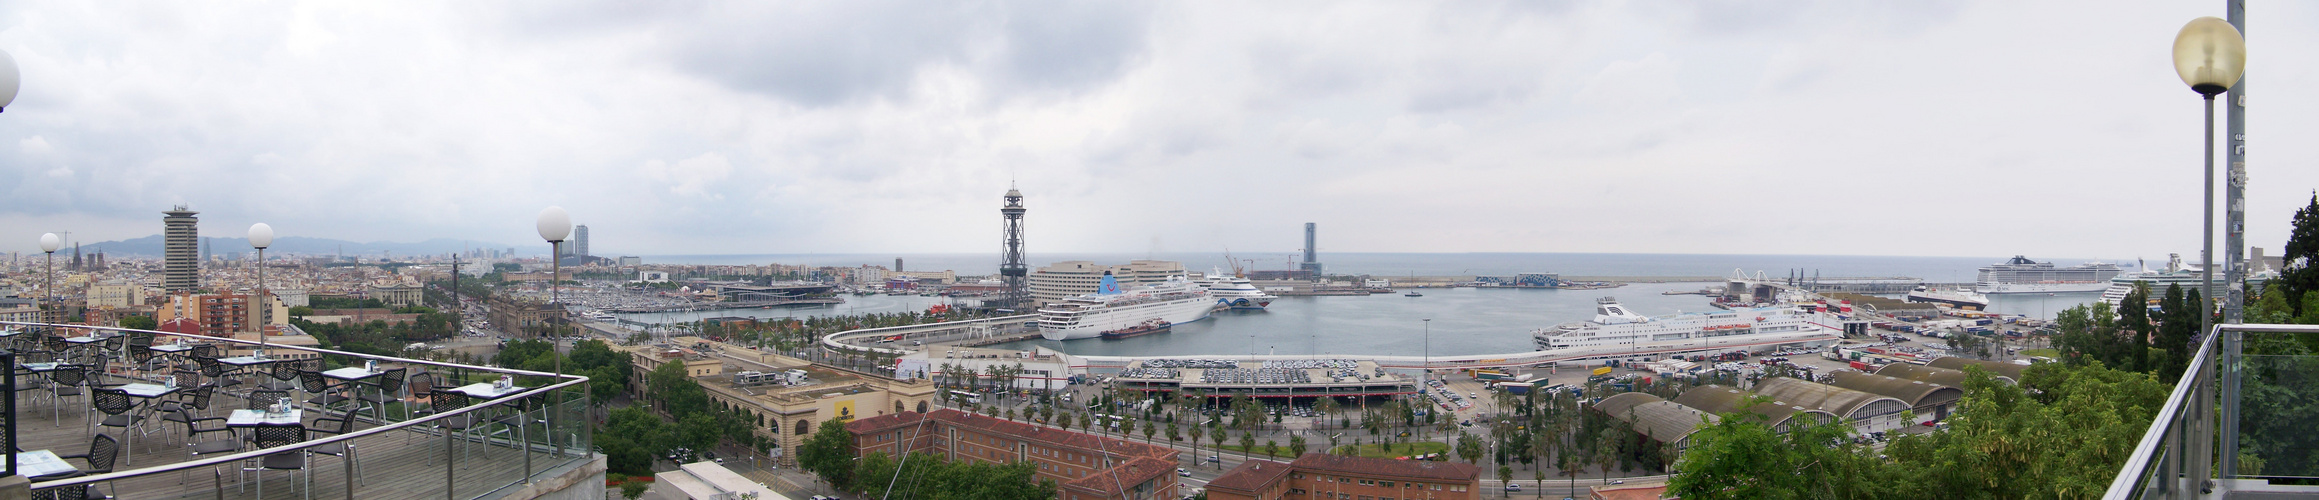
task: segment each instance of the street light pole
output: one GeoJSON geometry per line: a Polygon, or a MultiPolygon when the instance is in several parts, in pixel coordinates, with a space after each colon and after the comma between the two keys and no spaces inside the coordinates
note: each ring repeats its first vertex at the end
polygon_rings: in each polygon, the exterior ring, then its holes
{"type": "MultiPolygon", "coordinates": [[[[572,229],[568,213],[559,206],[549,206],[539,214],[535,226],[540,236],[551,243],[551,299],[549,304],[554,314],[559,324],[565,313],[557,303],[560,298],[560,245],[569,235],[572,229]]],[[[550,432],[550,441],[553,442],[553,416],[555,411],[559,411],[564,407],[563,390],[556,390],[554,400],[554,408],[544,412],[543,418],[550,432]]],[[[549,383],[560,383],[562,374],[561,366],[563,356],[558,349],[560,342],[552,334],[550,354],[553,359],[556,378],[549,383]]],[[[562,447],[553,447],[557,456],[561,455],[562,447]]]]}
{"type": "MultiPolygon", "coordinates": [[[[2204,242],[2207,255],[2203,256],[2201,303],[2197,305],[2202,335],[2213,334],[2212,212],[2213,154],[2213,97],[2237,85],[2243,75],[2246,55],[2244,37],[2230,22],[2214,17],[2200,17],[2189,22],[2179,31],[2173,47],[2173,58],[2178,76],[2205,100],[2204,158],[2205,170],[2204,242]]],[[[2236,358],[2231,353],[2239,347],[2233,336],[2226,336],[2220,362],[2224,401],[2220,405],[2223,442],[2222,469],[2226,478],[2236,467],[2236,438],[2238,415],[2236,358]]],[[[2185,454],[2201,464],[2193,470],[2205,468],[2213,443],[2201,441],[2192,445],[2185,454]]],[[[2198,400],[2191,403],[2194,407],[2214,407],[2213,395],[2202,392],[2198,400]]],[[[2243,182],[2243,171],[2234,163],[2233,183],[2243,182]]],[[[2229,3],[2233,16],[2238,17],[2238,4],[2229,3]]],[[[2239,227],[2230,228],[2235,239],[2239,227]]],[[[2238,213],[2239,207],[2232,206],[2233,214],[2238,213]]]]}
{"type": "Polygon", "coordinates": [[[1423,318],[1424,332],[1423,364],[1421,367],[1421,384],[1428,382],[1430,375],[1430,318],[1423,318]]]}
{"type": "Polygon", "coordinates": [[[269,225],[264,223],[257,223],[251,226],[247,235],[249,241],[258,253],[256,296],[252,301],[252,308],[259,311],[259,321],[255,326],[260,345],[260,354],[267,347],[264,328],[269,321],[267,317],[271,310],[270,305],[265,301],[266,289],[263,274],[265,260],[263,252],[269,247],[274,235],[269,225]]]}
{"type": "MultiPolygon", "coordinates": [[[[40,246],[47,256],[44,265],[45,280],[43,289],[49,307],[55,307],[53,284],[53,253],[61,247],[62,240],[54,233],[44,233],[39,240],[40,246]]],[[[44,323],[50,321],[45,307],[39,320],[44,323]]]]}

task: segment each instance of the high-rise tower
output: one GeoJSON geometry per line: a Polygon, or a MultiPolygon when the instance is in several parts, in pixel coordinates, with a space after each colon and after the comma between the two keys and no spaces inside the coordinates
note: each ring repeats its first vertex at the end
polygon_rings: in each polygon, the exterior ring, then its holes
{"type": "Polygon", "coordinates": [[[1028,307],[1026,286],[1027,268],[1022,248],[1022,220],[1025,212],[1020,191],[1010,188],[1003,198],[1004,202],[1001,212],[1003,217],[1003,249],[1004,259],[1000,268],[1001,277],[1006,289],[1003,296],[995,307],[1028,307]]]}
{"type": "Polygon", "coordinates": [[[570,249],[573,255],[578,257],[579,264],[585,264],[590,253],[589,232],[587,225],[578,225],[573,227],[573,242],[570,249]]]}
{"type": "Polygon", "coordinates": [[[196,211],[192,211],[183,205],[177,205],[173,210],[165,211],[164,250],[165,261],[164,274],[164,289],[171,292],[192,292],[199,288],[199,264],[197,260],[199,249],[196,211]]]}
{"type": "Polygon", "coordinates": [[[1300,270],[1308,272],[1317,278],[1323,271],[1322,264],[1316,260],[1316,224],[1308,222],[1305,226],[1305,241],[1303,251],[1303,261],[1300,266],[1300,270]]]}

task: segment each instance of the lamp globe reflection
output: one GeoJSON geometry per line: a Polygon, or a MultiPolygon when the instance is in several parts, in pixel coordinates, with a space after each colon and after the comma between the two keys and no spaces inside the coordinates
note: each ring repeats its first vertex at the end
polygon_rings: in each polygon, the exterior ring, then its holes
{"type": "Polygon", "coordinates": [[[2246,59],[2245,41],[2240,32],[2223,19],[2209,16],[2195,19],[2184,26],[2178,34],[2173,47],[2173,59],[2179,77],[2195,91],[2203,95],[2210,96],[2225,92],[2243,77],[2246,59]]]}

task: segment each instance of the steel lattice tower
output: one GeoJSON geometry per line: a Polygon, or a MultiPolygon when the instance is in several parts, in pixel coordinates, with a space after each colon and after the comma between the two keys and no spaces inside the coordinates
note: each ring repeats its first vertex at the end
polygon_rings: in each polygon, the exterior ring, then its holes
{"type": "Polygon", "coordinates": [[[1000,271],[1006,289],[998,307],[1023,307],[1029,304],[1025,282],[1027,277],[1027,267],[1022,249],[1022,220],[1025,212],[1020,191],[1011,188],[1004,196],[1004,204],[1001,210],[1003,218],[1003,260],[1000,271]]]}

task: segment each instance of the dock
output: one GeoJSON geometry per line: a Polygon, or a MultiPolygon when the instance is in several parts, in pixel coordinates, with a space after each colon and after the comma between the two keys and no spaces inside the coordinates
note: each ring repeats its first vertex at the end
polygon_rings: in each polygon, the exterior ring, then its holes
{"type": "Polygon", "coordinates": [[[830,305],[843,303],[843,299],[830,297],[828,298],[807,298],[741,302],[716,302],[660,306],[642,306],[609,308],[605,310],[617,313],[649,313],[760,308],[801,305],[830,305]]]}

